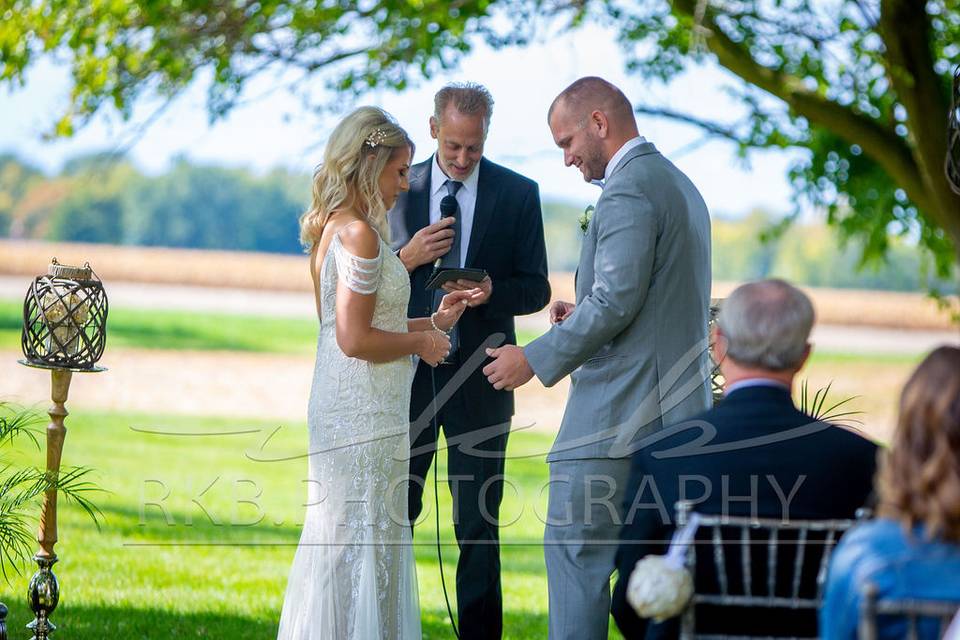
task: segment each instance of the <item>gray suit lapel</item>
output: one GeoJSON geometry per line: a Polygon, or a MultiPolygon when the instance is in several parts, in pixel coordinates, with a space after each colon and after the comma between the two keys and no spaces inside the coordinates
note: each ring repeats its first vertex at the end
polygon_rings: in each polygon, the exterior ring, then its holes
{"type": "MultiPolygon", "coordinates": [[[[592,289],[594,276],[593,263],[596,257],[596,244],[597,240],[593,225],[590,225],[581,245],[581,254],[577,271],[575,275],[575,295],[578,304],[592,289]]],[[[658,153],[653,143],[645,142],[630,149],[617,163],[606,182],[613,180],[618,173],[633,159],[646,155],[658,153]]],[[[595,215],[601,211],[602,194],[595,215]]]]}

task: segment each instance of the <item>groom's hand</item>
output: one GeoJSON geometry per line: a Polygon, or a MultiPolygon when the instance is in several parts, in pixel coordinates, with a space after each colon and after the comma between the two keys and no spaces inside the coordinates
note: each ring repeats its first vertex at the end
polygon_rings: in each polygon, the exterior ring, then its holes
{"type": "Polygon", "coordinates": [[[511,391],[525,384],[535,375],[521,347],[513,345],[505,345],[496,349],[487,349],[486,354],[495,360],[483,368],[483,372],[495,389],[511,391]]]}
{"type": "Polygon", "coordinates": [[[550,320],[551,324],[558,324],[567,318],[573,311],[575,307],[575,304],[563,301],[556,301],[551,306],[549,312],[550,320]]]}

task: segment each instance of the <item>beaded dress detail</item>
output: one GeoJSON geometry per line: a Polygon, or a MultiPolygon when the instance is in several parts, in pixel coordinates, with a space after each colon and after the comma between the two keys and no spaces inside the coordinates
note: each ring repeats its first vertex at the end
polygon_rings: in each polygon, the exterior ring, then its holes
{"type": "Polygon", "coordinates": [[[323,261],[319,280],[321,320],[313,382],[308,408],[309,452],[308,502],[302,534],[288,582],[278,634],[279,640],[404,640],[421,638],[418,596],[410,528],[407,524],[407,480],[409,457],[409,406],[413,371],[410,357],[377,364],[346,356],[337,345],[335,332],[338,280],[357,293],[376,296],[372,327],[398,333],[407,332],[407,308],[410,290],[408,271],[381,238],[378,258],[366,259],[352,255],[342,244],[338,233],[332,240],[323,261]]]}

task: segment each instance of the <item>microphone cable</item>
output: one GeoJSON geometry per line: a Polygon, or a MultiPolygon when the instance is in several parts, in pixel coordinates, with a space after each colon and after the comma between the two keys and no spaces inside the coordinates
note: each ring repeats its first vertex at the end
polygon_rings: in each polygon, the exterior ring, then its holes
{"type": "Polygon", "coordinates": [[[454,636],[459,640],[460,636],[449,598],[446,586],[440,538],[439,497],[438,469],[439,463],[439,434],[438,411],[436,399],[437,394],[434,367],[430,367],[430,371],[432,395],[432,420],[434,435],[435,454],[433,464],[435,500],[436,546],[442,589],[447,610],[450,620],[454,636]]]}

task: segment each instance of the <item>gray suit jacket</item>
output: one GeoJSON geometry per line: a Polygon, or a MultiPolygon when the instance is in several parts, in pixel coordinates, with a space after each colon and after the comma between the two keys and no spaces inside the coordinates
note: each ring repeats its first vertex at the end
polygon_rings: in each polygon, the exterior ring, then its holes
{"type": "Polygon", "coordinates": [[[692,182],[648,142],[631,149],[614,169],[604,187],[582,245],[576,281],[576,307],[571,316],[525,347],[525,354],[538,378],[549,387],[570,373],[572,385],[560,430],[547,461],[625,457],[642,445],[641,440],[657,430],[708,409],[710,399],[707,330],[711,287],[710,224],[706,205],[692,182]]]}

